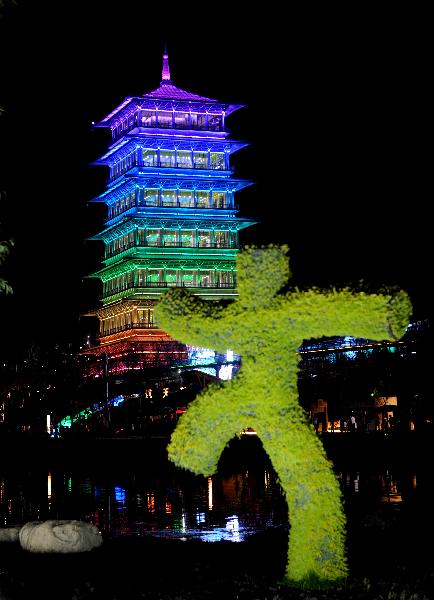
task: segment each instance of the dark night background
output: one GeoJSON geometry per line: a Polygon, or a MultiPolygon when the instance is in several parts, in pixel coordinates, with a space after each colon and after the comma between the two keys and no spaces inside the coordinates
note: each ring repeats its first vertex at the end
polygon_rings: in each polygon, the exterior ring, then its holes
{"type": "Polygon", "coordinates": [[[288,243],[297,284],[336,285],[364,280],[374,287],[382,283],[396,284],[407,290],[413,299],[415,319],[432,318],[433,308],[429,288],[431,275],[432,219],[428,214],[432,195],[432,119],[431,64],[426,15],[373,9],[371,13],[356,9],[296,9],[271,4],[234,11],[237,5],[155,4],[126,0],[111,6],[105,2],[18,1],[0,17],[0,104],[5,111],[0,120],[0,188],[6,192],[0,207],[1,238],[14,237],[16,247],[3,273],[14,286],[15,295],[1,299],[2,329],[0,355],[20,345],[47,340],[77,342],[96,325],[79,314],[97,305],[98,283],[83,278],[98,267],[102,246],[85,238],[102,229],[106,206],[86,202],[103,191],[107,174],[103,168],[89,165],[105,151],[110,136],[106,130],[92,130],[91,121],[99,121],[129,95],[141,95],[159,86],[163,48],[166,41],[174,85],[202,95],[247,105],[230,117],[231,137],[247,140],[251,145],[233,157],[237,176],[253,180],[256,184],[237,194],[241,214],[259,220],[259,224],[242,232],[242,243],[288,243]]]}

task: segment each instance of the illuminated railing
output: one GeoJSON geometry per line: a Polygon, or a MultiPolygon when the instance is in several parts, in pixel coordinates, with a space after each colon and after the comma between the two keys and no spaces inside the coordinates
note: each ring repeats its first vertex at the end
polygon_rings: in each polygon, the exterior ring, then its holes
{"type": "Polygon", "coordinates": [[[207,202],[197,201],[196,205],[192,202],[188,203],[184,201],[166,200],[146,200],[137,205],[130,206],[124,210],[110,216],[108,221],[127,212],[136,206],[140,207],[171,208],[186,208],[216,210],[238,210],[239,208],[238,204],[231,205],[226,202],[207,202]]]}
{"type": "Polygon", "coordinates": [[[236,289],[236,282],[234,278],[234,282],[218,282],[213,284],[200,282],[184,282],[180,284],[173,282],[152,281],[148,281],[145,283],[137,283],[131,282],[127,284],[113,288],[103,293],[99,298],[104,299],[127,290],[135,288],[139,289],[156,288],[181,287],[208,289],[236,289]]]}
{"type": "Polygon", "coordinates": [[[97,337],[102,337],[110,335],[124,331],[134,329],[156,329],[157,327],[155,324],[146,322],[142,322],[138,323],[128,323],[121,326],[116,327],[99,333],[97,337]]]}
{"type": "Polygon", "coordinates": [[[144,167],[154,167],[173,168],[190,169],[213,170],[226,170],[225,166],[224,161],[212,163],[208,165],[204,163],[197,163],[189,161],[187,162],[176,162],[169,160],[153,160],[144,162],[141,166],[144,167]]]}
{"type": "Polygon", "coordinates": [[[230,168],[226,169],[224,161],[214,162],[208,165],[201,163],[190,163],[180,162],[180,163],[169,160],[152,160],[148,162],[139,163],[136,159],[132,159],[129,163],[124,165],[120,170],[112,174],[109,180],[112,184],[117,179],[135,167],[143,168],[152,167],[176,169],[189,169],[212,170],[231,170],[230,168]]]}
{"type": "Polygon", "coordinates": [[[237,245],[229,243],[224,244],[220,243],[212,243],[204,244],[199,242],[194,244],[185,242],[177,241],[172,242],[168,241],[165,241],[157,243],[152,243],[139,241],[135,243],[128,244],[106,253],[105,258],[107,259],[120,254],[134,247],[148,247],[193,248],[210,248],[214,249],[218,248],[221,249],[238,248],[237,245]]]}

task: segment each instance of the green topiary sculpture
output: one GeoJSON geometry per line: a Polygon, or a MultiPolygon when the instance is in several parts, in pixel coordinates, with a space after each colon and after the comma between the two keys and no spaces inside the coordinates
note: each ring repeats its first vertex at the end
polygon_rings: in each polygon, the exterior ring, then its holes
{"type": "Polygon", "coordinates": [[[409,320],[411,307],[408,296],[402,291],[378,294],[356,293],[349,289],[322,291],[315,289],[278,294],[290,276],[287,256],[288,248],[271,246],[267,248],[246,248],[237,257],[238,299],[228,306],[199,299],[184,289],[174,288],[162,297],[156,308],[156,317],[159,325],[176,339],[187,344],[213,348],[223,354],[228,348],[241,355],[242,365],[236,376],[227,382],[210,386],[201,392],[179,421],[168,448],[169,458],[177,465],[208,477],[216,471],[220,455],[228,442],[244,428],[251,427],[257,432],[277,474],[288,504],[290,531],[287,569],[285,579],[289,584],[314,587],[334,582],[346,576],[345,521],[339,484],[320,441],[298,401],[297,382],[297,350],[304,339],[347,335],[379,340],[400,338],[409,320]]]}

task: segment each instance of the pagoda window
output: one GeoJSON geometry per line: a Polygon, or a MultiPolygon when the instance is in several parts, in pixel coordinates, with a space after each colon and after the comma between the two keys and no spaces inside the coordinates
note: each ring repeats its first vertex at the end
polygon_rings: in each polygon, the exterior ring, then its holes
{"type": "Polygon", "coordinates": [[[131,192],[133,193],[127,195],[126,198],[126,210],[127,210],[132,207],[135,206],[135,192],[131,192]]]}
{"type": "Polygon", "coordinates": [[[198,230],[197,233],[198,246],[201,247],[210,247],[211,245],[211,233],[210,231],[202,230],[198,230]]]}
{"type": "Polygon", "coordinates": [[[175,155],[174,151],[160,151],[160,165],[163,167],[174,167],[175,165],[175,155]]]}
{"type": "Polygon", "coordinates": [[[190,124],[192,129],[197,129],[197,121],[198,117],[197,113],[190,113],[190,124]]]}
{"type": "Polygon", "coordinates": [[[177,156],[177,166],[180,168],[192,168],[192,163],[191,152],[183,151],[178,151],[177,156]]]}
{"type": "Polygon", "coordinates": [[[174,190],[162,190],[162,205],[167,207],[176,206],[176,191],[174,190]]]}
{"type": "Polygon", "coordinates": [[[143,245],[145,242],[145,230],[143,229],[138,229],[137,232],[137,237],[138,243],[139,245],[143,245]]]}
{"type": "Polygon", "coordinates": [[[138,269],[137,274],[137,283],[139,287],[143,287],[145,285],[146,279],[146,273],[145,269],[138,269]]]}
{"type": "Polygon", "coordinates": [[[155,127],[157,126],[157,122],[156,111],[142,110],[142,115],[141,120],[142,122],[142,126],[149,127],[155,127]]]}
{"type": "Polygon", "coordinates": [[[189,128],[189,115],[188,113],[180,112],[175,112],[174,115],[175,123],[175,127],[178,128],[185,129],[189,128]]]}
{"type": "Polygon", "coordinates": [[[210,206],[210,192],[206,191],[196,191],[196,204],[197,208],[209,208],[210,206]]]}
{"type": "Polygon", "coordinates": [[[208,129],[214,131],[221,131],[222,129],[222,119],[220,115],[209,115],[208,122],[208,129]]]}
{"type": "Polygon", "coordinates": [[[145,149],[144,148],[142,158],[144,167],[145,166],[153,166],[157,164],[157,153],[155,150],[145,149]]]}
{"type": "Polygon", "coordinates": [[[219,271],[218,273],[217,271],[217,276],[218,286],[221,287],[232,287],[233,285],[233,276],[232,272],[226,271],[219,271]]]}
{"type": "Polygon", "coordinates": [[[206,129],[206,115],[202,114],[198,114],[197,117],[197,125],[198,129],[206,129]]]}
{"type": "Polygon", "coordinates": [[[148,308],[142,309],[139,308],[137,312],[138,314],[138,322],[144,324],[148,325],[152,325],[153,323],[153,310],[148,308]]]}
{"type": "Polygon", "coordinates": [[[162,279],[161,278],[161,270],[159,269],[149,269],[148,274],[147,282],[151,284],[154,283],[161,283],[162,279]]]}
{"type": "Polygon", "coordinates": [[[226,208],[226,194],[223,192],[212,192],[212,208],[226,208]]]}
{"type": "Polygon", "coordinates": [[[145,205],[148,206],[158,206],[158,189],[148,189],[150,190],[145,190],[144,196],[145,200],[145,205]]]}
{"type": "Polygon", "coordinates": [[[177,238],[177,232],[176,230],[172,230],[166,229],[167,230],[163,230],[163,242],[164,246],[176,246],[178,245],[177,238]]]}
{"type": "Polygon", "coordinates": [[[171,128],[172,126],[172,112],[166,111],[159,111],[158,114],[158,126],[164,128],[171,128]]]}
{"type": "Polygon", "coordinates": [[[205,152],[194,152],[194,167],[204,169],[208,168],[208,154],[205,152]]]}
{"type": "Polygon", "coordinates": [[[224,153],[210,153],[210,167],[211,169],[215,169],[224,170],[225,168],[225,160],[224,153]]]}
{"type": "Polygon", "coordinates": [[[216,231],[215,234],[215,243],[217,248],[225,248],[229,247],[229,236],[227,231],[216,231]]]}
{"type": "Polygon", "coordinates": [[[156,229],[148,229],[147,232],[146,237],[146,241],[148,246],[156,246],[160,245],[160,230],[156,229]]]}
{"type": "Polygon", "coordinates": [[[182,285],[188,287],[192,287],[196,285],[196,282],[195,271],[189,271],[191,270],[187,271],[182,271],[182,285]]]}
{"type": "Polygon", "coordinates": [[[194,233],[191,229],[186,231],[181,231],[181,245],[184,247],[193,247],[194,245],[194,233]]]}
{"type": "Polygon", "coordinates": [[[211,287],[213,282],[213,272],[209,270],[200,270],[198,274],[198,286],[203,287],[211,287]]]}
{"type": "Polygon", "coordinates": [[[167,286],[177,286],[177,271],[175,270],[168,270],[168,268],[165,272],[165,281],[167,286]]]}
{"type": "Polygon", "coordinates": [[[187,191],[179,191],[178,194],[178,199],[180,207],[189,208],[194,207],[193,191],[189,190],[187,191]]]}

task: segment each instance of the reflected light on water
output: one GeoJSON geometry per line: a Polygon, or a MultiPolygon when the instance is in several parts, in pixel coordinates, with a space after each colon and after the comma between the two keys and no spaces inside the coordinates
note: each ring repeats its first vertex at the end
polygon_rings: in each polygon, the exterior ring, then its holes
{"type": "Polygon", "coordinates": [[[357,494],[359,491],[359,474],[357,471],[354,481],[354,490],[357,494]]]}
{"type": "Polygon", "coordinates": [[[211,512],[213,508],[213,486],[212,477],[208,477],[208,508],[211,512]]]}
{"type": "Polygon", "coordinates": [[[47,483],[47,495],[49,500],[51,500],[52,496],[52,477],[51,472],[48,472],[47,483]]]}
{"type": "Polygon", "coordinates": [[[240,529],[239,520],[237,515],[233,515],[227,518],[226,529],[232,533],[233,541],[237,541],[237,542],[241,540],[240,533],[240,529]]]}
{"type": "MultiPolygon", "coordinates": [[[[109,538],[128,536],[181,537],[205,541],[242,541],[252,535],[270,528],[288,528],[288,508],[274,471],[270,468],[249,466],[249,470],[243,467],[233,471],[223,471],[209,477],[195,477],[180,471],[154,473],[141,470],[109,474],[96,471],[49,469],[42,466],[42,471],[31,472],[27,470],[0,472],[0,525],[11,526],[33,520],[53,518],[92,521],[109,538]]],[[[417,482],[415,472],[394,468],[387,470],[380,467],[370,470],[338,470],[338,477],[345,500],[350,506],[354,499],[358,507],[375,504],[387,511],[393,511],[425,492],[423,470],[417,482]]]]}

